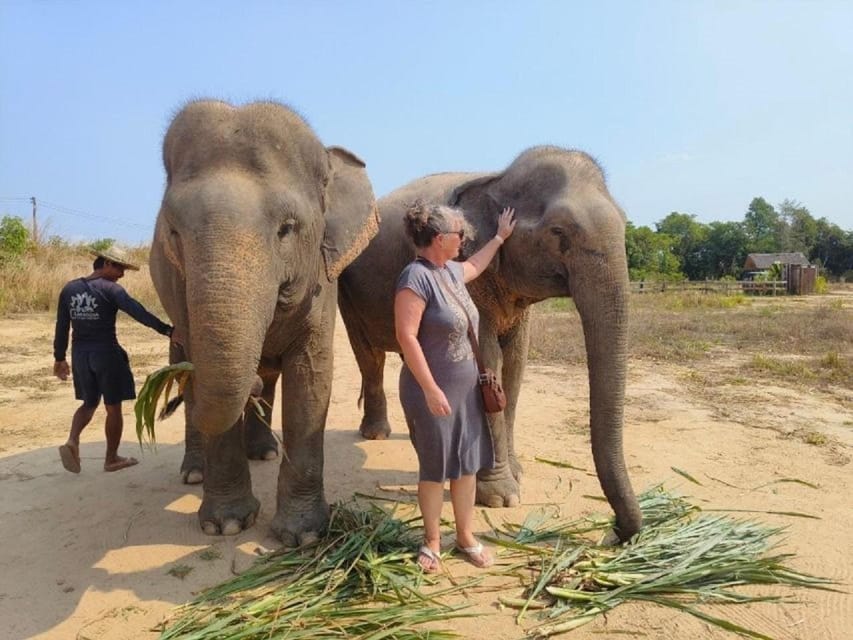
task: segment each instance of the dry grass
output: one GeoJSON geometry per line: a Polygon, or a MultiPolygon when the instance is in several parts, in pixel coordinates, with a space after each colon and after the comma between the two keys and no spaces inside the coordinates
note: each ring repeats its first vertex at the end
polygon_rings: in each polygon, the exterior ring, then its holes
{"type": "MultiPolygon", "coordinates": [[[[55,311],[59,292],[67,281],[90,274],[94,258],[84,245],[69,246],[47,246],[33,247],[21,257],[0,263],[0,316],[18,313],[55,311]]],[[[127,271],[121,283],[131,295],[151,311],[159,313],[162,309],[147,268],[149,247],[138,247],[129,250],[130,258],[142,266],[140,271],[127,271]]]]}
{"type": "MultiPolygon", "coordinates": [[[[629,341],[631,357],[686,365],[734,354],[749,358],[743,375],[746,379],[759,378],[808,385],[833,384],[852,387],[853,380],[853,310],[839,299],[801,298],[777,298],[771,302],[736,296],[690,293],[684,294],[635,295],[630,298],[630,318],[629,341]]],[[[569,304],[549,301],[536,306],[532,317],[530,361],[583,364],[586,358],[580,317],[569,304]]]]}

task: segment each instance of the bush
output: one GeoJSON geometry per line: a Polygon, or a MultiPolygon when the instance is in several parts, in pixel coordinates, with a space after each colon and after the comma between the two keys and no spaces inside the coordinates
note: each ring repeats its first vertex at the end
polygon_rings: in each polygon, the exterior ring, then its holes
{"type": "Polygon", "coordinates": [[[21,256],[25,251],[29,244],[30,236],[29,231],[20,218],[9,216],[4,216],[0,222],[0,259],[11,256],[21,256]]]}
{"type": "Polygon", "coordinates": [[[93,251],[104,251],[110,248],[115,244],[115,240],[111,238],[101,238],[89,243],[88,247],[93,251]]]}
{"type": "Polygon", "coordinates": [[[815,284],[815,294],[826,294],[828,291],[828,285],[826,277],[821,275],[816,277],[815,284]]]}

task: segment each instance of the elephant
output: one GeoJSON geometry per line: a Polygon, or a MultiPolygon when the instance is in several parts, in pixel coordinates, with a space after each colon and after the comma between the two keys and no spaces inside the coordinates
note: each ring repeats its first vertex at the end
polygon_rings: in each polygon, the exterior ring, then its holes
{"type": "Polygon", "coordinates": [[[324,147],[304,119],[283,104],[256,101],[239,107],[213,99],[188,102],[174,117],[164,137],[163,156],[167,179],[153,237],[150,261],[152,280],[164,307],[185,342],[170,349],[170,362],[189,361],[194,365],[191,381],[185,389],[186,445],[181,469],[185,483],[203,482],[203,497],[197,517],[207,534],[235,534],[253,524],[260,505],[253,493],[247,458],[275,458],[278,450],[271,430],[243,411],[250,392],[260,376],[263,397],[271,401],[277,377],[283,379],[282,454],[272,530],[287,546],[301,544],[317,537],[328,524],[329,510],[323,489],[323,435],[330,397],[333,360],[332,342],[337,308],[337,277],[378,231],[376,203],[363,161],[343,147],[324,147]]]}
{"type": "Polygon", "coordinates": [[[625,466],[622,437],[627,351],[628,309],[628,278],[625,245],[625,215],[609,193],[601,167],[587,153],[553,146],[537,146],[523,151],[505,170],[495,173],[440,173],[417,179],[378,200],[381,221],[379,233],[339,277],[339,306],[362,377],[363,416],[359,429],[365,439],[385,439],[390,433],[383,383],[385,352],[401,352],[394,331],[393,304],[397,275],[414,256],[414,248],[403,233],[403,214],[408,204],[416,200],[458,207],[477,236],[466,244],[458,260],[467,259],[495,234],[498,216],[503,207],[514,207],[518,225],[484,273],[467,286],[480,312],[479,335],[484,365],[498,372],[508,401],[504,412],[489,418],[495,449],[495,468],[478,473],[477,502],[494,508],[519,504],[521,469],[513,444],[517,401],[528,354],[530,305],[551,297],[571,296],[581,317],[588,360],[592,452],[599,481],[617,519],[614,531],[623,542],[642,528],[642,515],[625,466]]]}

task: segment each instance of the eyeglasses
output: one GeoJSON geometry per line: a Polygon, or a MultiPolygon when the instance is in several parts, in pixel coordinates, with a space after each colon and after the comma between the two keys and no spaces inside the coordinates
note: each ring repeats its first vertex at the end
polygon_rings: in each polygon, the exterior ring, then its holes
{"type": "Polygon", "coordinates": [[[457,230],[459,231],[454,231],[444,232],[445,235],[458,235],[459,239],[463,240],[465,236],[465,234],[464,230],[457,230]]]}

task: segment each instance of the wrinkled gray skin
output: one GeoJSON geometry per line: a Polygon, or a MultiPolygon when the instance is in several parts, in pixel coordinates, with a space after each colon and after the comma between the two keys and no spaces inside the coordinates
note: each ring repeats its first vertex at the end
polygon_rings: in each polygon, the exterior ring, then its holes
{"type": "Polygon", "coordinates": [[[580,314],[586,342],[590,389],[590,422],[593,456],[602,488],[616,515],[616,534],[624,541],[641,528],[641,515],[625,466],[622,441],[627,331],[627,269],[625,249],[625,216],[608,192],[601,169],[586,153],[553,147],[536,147],[523,152],[504,172],[487,174],[446,173],[423,177],[380,199],[380,233],[339,279],[339,304],[363,379],[365,411],[359,430],[366,439],[383,439],[390,433],[383,384],[385,352],[400,352],[393,324],[393,301],[398,273],[415,256],[402,223],[406,204],[418,199],[461,207],[477,238],[466,242],[461,259],[465,259],[495,235],[499,213],[506,206],[516,208],[517,227],[482,276],[467,285],[480,311],[479,337],[485,365],[500,373],[508,401],[505,412],[490,420],[495,445],[497,466],[478,476],[477,501],[491,507],[519,504],[521,468],[515,453],[513,439],[516,406],[528,352],[530,304],[555,296],[572,296],[580,314]]]}
{"type": "Polygon", "coordinates": [[[252,491],[247,458],[272,458],[278,454],[272,433],[255,418],[243,422],[244,406],[258,375],[264,383],[263,396],[270,400],[277,376],[283,377],[283,454],[278,484],[277,510],[271,526],[285,544],[298,544],[314,538],[328,523],[328,508],[323,489],[323,439],[332,375],[332,343],[337,297],[336,277],[377,231],[374,196],[362,162],[346,150],[324,147],[301,117],[276,103],[255,103],[239,108],[215,100],[189,103],[174,119],[165,137],[163,150],[167,183],[154,234],[151,253],[151,275],[165,309],[186,340],[184,349],[172,347],[170,362],[188,360],[195,366],[191,384],[186,390],[186,451],[182,466],[184,482],[204,482],[204,494],[198,517],[205,533],[232,534],[252,525],[260,506],[252,491]]]}

